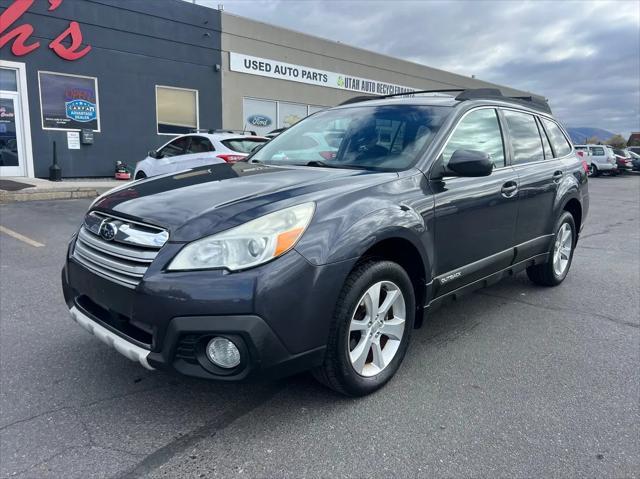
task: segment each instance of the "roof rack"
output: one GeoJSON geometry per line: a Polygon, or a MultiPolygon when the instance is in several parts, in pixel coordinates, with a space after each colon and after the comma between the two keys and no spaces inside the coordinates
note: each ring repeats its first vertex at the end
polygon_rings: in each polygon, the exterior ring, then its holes
{"type": "Polygon", "coordinates": [[[548,113],[552,113],[547,101],[541,97],[533,96],[505,96],[499,89],[491,88],[465,89],[459,88],[457,89],[447,89],[421,90],[391,94],[382,96],[360,96],[354,97],[343,102],[339,105],[345,105],[360,102],[372,100],[406,96],[413,96],[417,94],[432,93],[447,93],[460,92],[454,99],[460,101],[488,99],[500,100],[515,103],[532,108],[535,108],[548,113]]]}
{"type": "Polygon", "coordinates": [[[222,129],[191,129],[189,133],[206,133],[210,134],[219,133],[226,133],[246,135],[251,135],[255,136],[257,135],[255,131],[249,130],[222,129]]]}

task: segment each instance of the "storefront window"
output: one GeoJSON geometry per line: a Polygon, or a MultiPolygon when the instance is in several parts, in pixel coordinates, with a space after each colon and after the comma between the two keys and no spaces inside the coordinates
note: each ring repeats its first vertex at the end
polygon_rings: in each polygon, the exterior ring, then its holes
{"type": "Polygon", "coordinates": [[[254,131],[259,135],[264,135],[277,128],[276,124],[277,110],[277,102],[273,101],[245,98],[243,100],[243,115],[244,129],[254,131]]]}
{"type": "Polygon", "coordinates": [[[17,92],[17,79],[16,70],[4,68],[0,68],[0,91],[6,91],[17,92]]]}
{"type": "Polygon", "coordinates": [[[96,78],[48,72],[38,72],[39,80],[42,129],[49,129],[74,130],[87,129],[100,132],[99,115],[98,87],[96,78]]]}
{"type": "Polygon", "coordinates": [[[189,133],[192,130],[199,128],[198,100],[198,91],[194,90],[163,86],[156,86],[157,129],[157,134],[166,134],[173,135],[189,133]]]}
{"type": "Polygon", "coordinates": [[[279,117],[278,128],[287,128],[293,125],[307,116],[308,109],[306,104],[300,104],[284,102],[279,102],[279,112],[278,119],[279,117]]]}

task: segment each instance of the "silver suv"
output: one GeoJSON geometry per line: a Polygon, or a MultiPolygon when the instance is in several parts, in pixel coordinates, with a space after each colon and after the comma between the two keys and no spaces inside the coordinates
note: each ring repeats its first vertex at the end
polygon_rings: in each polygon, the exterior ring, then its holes
{"type": "Polygon", "coordinates": [[[594,177],[604,172],[614,175],[618,175],[618,168],[616,162],[615,155],[611,147],[604,145],[590,145],[575,145],[575,150],[587,152],[585,159],[589,165],[589,175],[594,177]]]}

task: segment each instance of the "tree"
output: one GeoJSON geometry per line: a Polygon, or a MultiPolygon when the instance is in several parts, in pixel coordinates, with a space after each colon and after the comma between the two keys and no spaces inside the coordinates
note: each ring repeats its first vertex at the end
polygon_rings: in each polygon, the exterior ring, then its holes
{"type": "Polygon", "coordinates": [[[586,144],[601,144],[601,139],[596,136],[592,136],[588,138],[587,137],[586,144]]]}
{"type": "Polygon", "coordinates": [[[606,144],[615,148],[625,148],[626,146],[626,141],[622,135],[618,134],[616,134],[610,138],[605,142],[606,144]]]}

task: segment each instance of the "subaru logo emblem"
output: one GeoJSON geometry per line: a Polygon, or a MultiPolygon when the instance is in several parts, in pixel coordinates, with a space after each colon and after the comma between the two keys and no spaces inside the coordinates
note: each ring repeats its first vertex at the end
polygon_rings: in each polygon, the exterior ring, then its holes
{"type": "Polygon", "coordinates": [[[118,231],[117,226],[104,220],[101,224],[99,230],[99,234],[101,238],[107,241],[112,241],[115,237],[118,231]]]}

